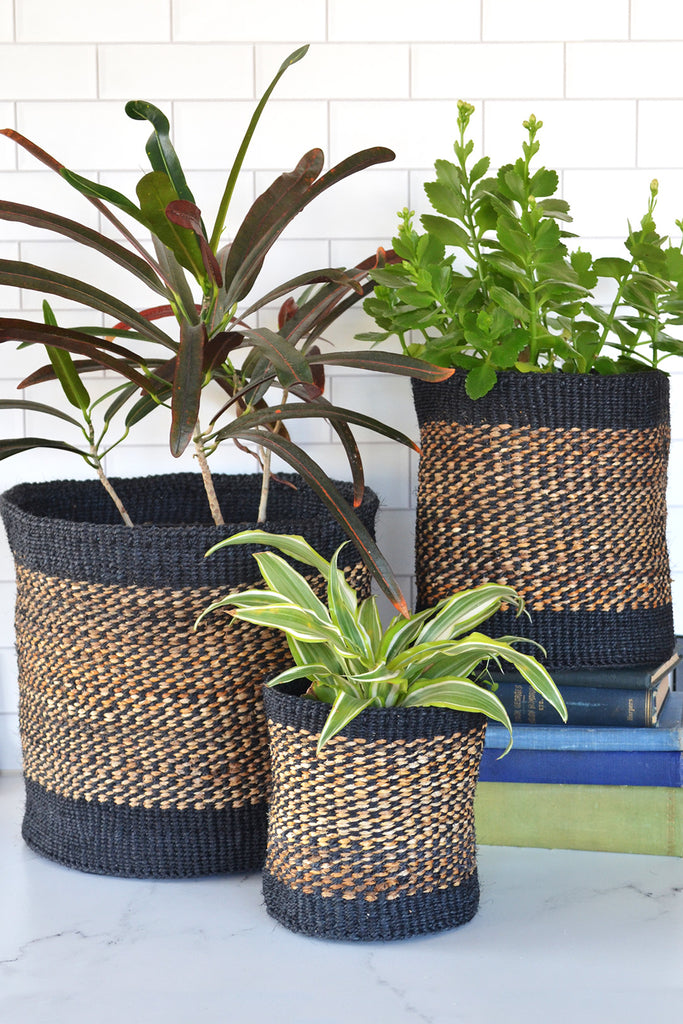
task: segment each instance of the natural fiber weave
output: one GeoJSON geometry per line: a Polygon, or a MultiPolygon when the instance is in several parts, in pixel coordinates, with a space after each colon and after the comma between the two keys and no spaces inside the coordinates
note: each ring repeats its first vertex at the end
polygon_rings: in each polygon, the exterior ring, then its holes
{"type": "MultiPolygon", "coordinates": [[[[266,801],[269,778],[267,733],[261,698],[262,679],[292,663],[286,643],[278,633],[232,620],[222,609],[193,629],[196,616],[225,591],[259,583],[250,547],[229,548],[205,560],[205,551],[219,539],[255,523],[182,525],[182,513],[204,517],[200,479],[190,474],[116,482],[135,521],[148,520],[130,529],[113,521],[99,484],[67,482],[16,487],[0,500],[17,567],[16,625],[20,696],[20,724],[28,797],[23,833],[30,846],[61,863],[98,873],[166,877],[258,869],[263,863],[266,836],[266,801]],[[163,522],[152,523],[156,508],[162,510],[163,522]]],[[[274,532],[302,533],[329,557],[344,537],[316,497],[299,480],[299,490],[275,487],[273,505],[279,518],[261,526],[274,532]]],[[[219,499],[229,514],[235,490],[242,495],[248,515],[261,483],[257,475],[217,478],[219,499]]],[[[343,550],[355,584],[368,591],[369,578],[350,545],[343,550]]],[[[370,493],[360,514],[372,529],[378,499],[370,493]]]]}
{"type": "Polygon", "coordinates": [[[265,701],[270,737],[273,776],[264,889],[267,911],[289,929],[324,938],[370,940],[394,939],[451,928],[470,920],[477,910],[479,893],[476,860],[473,801],[485,730],[484,716],[431,708],[367,710],[328,743],[317,758],[314,747],[330,707],[280,690],[266,690],[265,701]]]}
{"type": "Polygon", "coordinates": [[[464,373],[434,388],[416,384],[414,391],[421,433],[416,550],[419,607],[428,607],[452,591],[490,581],[513,585],[525,598],[533,620],[529,623],[502,612],[485,627],[491,632],[519,633],[544,645],[549,666],[570,668],[652,663],[669,658],[674,646],[670,573],[666,541],[666,480],[669,445],[668,378],[657,372],[610,377],[503,374],[491,394],[473,403],[464,393],[464,373]]]}

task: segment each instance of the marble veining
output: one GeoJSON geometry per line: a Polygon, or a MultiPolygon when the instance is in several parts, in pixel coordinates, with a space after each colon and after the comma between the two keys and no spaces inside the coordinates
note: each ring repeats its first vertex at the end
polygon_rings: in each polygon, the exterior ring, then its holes
{"type": "Polygon", "coordinates": [[[332,943],[290,934],[266,915],[258,875],[161,882],[103,878],[71,871],[33,854],[20,839],[23,788],[19,776],[0,776],[0,1023],[5,1024],[218,1024],[458,1024],[520,1024],[542,1019],[550,1024],[641,1024],[644,1019],[680,1017],[683,1005],[683,863],[680,859],[601,853],[481,847],[478,855],[482,892],[480,911],[471,923],[453,931],[397,943],[332,943]]]}

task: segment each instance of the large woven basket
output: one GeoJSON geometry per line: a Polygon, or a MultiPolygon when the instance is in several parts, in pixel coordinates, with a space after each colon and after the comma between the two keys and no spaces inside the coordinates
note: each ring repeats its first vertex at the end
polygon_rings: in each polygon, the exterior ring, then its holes
{"type": "Polygon", "coordinates": [[[548,665],[557,668],[601,667],[658,663],[671,656],[674,646],[670,569],[666,544],[666,484],[670,429],[668,379],[660,370],[615,376],[501,373],[494,389],[486,397],[472,402],[465,393],[463,371],[437,385],[412,382],[421,435],[416,544],[418,607],[428,607],[454,590],[492,581],[514,585],[525,598],[532,622],[515,618],[510,611],[498,613],[484,628],[493,635],[521,633],[546,647],[548,665]]]}
{"type": "MultiPolygon", "coordinates": [[[[191,473],[114,481],[135,525],[126,528],[99,483],[67,481],[17,486],[2,496],[0,507],[17,567],[16,635],[19,666],[20,719],[27,801],[22,833],[31,848],[65,865],[100,874],[146,877],[172,877],[255,870],[263,865],[266,841],[266,802],[269,773],[267,732],[261,698],[262,677],[292,663],[285,641],[273,631],[235,622],[221,609],[192,631],[196,616],[221,594],[257,583],[261,579],[248,547],[226,548],[207,559],[204,552],[220,539],[255,524],[260,476],[216,476],[216,485],[227,527],[212,526],[200,475],[191,473]]],[[[318,498],[298,479],[296,490],[272,483],[267,531],[304,534],[328,558],[345,538],[318,498]]],[[[357,582],[369,589],[368,576],[351,544],[343,550],[357,582]]],[[[367,491],[360,515],[373,530],[378,498],[367,491]]],[[[340,484],[341,491],[350,497],[350,485],[340,484]]]]}
{"type": "Polygon", "coordinates": [[[478,909],[479,887],[476,860],[473,802],[485,731],[484,716],[437,708],[383,709],[366,710],[315,755],[317,740],[330,707],[279,689],[266,689],[265,702],[270,738],[273,776],[266,863],[262,885],[267,911],[290,930],[322,938],[367,941],[396,939],[453,928],[470,920],[478,909]]]}

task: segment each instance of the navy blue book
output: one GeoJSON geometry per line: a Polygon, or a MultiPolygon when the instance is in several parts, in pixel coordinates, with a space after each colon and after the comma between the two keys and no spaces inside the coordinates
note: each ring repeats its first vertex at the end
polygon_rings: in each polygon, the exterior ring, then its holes
{"type": "MultiPolygon", "coordinates": [[[[676,650],[666,662],[658,665],[641,665],[611,668],[550,670],[553,679],[563,693],[565,687],[584,687],[634,690],[652,688],[665,675],[671,672],[680,664],[683,656],[683,638],[677,638],[676,650]]],[[[518,683],[523,682],[522,676],[514,670],[498,671],[492,667],[490,673],[493,680],[499,683],[518,683]]]]}
{"type": "MultiPolygon", "coordinates": [[[[582,685],[567,686],[559,684],[557,676],[553,674],[567,706],[569,725],[650,727],[654,725],[672,685],[674,673],[672,669],[659,678],[655,685],[648,688],[625,689],[621,688],[594,687],[582,685]]],[[[520,682],[498,682],[494,691],[505,707],[513,724],[522,723],[555,725],[560,722],[557,711],[526,682],[520,678],[520,682]]]]}
{"type": "Polygon", "coordinates": [[[642,786],[683,787],[683,751],[529,750],[513,748],[509,754],[500,759],[501,750],[485,748],[482,759],[479,779],[485,782],[642,786]]]}
{"type": "MultiPolygon", "coordinates": [[[[655,726],[651,728],[635,729],[630,727],[602,726],[571,726],[560,723],[556,725],[540,725],[520,724],[514,727],[514,749],[557,750],[605,750],[620,751],[637,750],[641,751],[654,750],[683,751],[683,690],[678,690],[668,695],[655,726]]],[[[486,731],[486,747],[502,752],[507,746],[510,739],[506,728],[498,723],[489,722],[486,731]]]]}

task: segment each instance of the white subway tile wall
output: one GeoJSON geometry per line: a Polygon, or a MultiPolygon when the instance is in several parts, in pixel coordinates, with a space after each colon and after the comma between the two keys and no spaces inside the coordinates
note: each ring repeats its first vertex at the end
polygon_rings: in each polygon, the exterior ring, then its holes
{"type": "MultiPolygon", "coordinates": [[[[263,292],[287,275],[315,266],[347,265],[390,243],[398,211],[406,204],[420,213],[429,209],[423,190],[435,158],[450,156],[459,97],[477,106],[472,125],[477,152],[487,151],[496,165],[517,156],[523,135],[521,122],[532,112],[544,120],[542,156],[560,171],[561,189],[575,213],[574,228],[597,254],[610,253],[645,209],[651,177],[660,179],[659,224],[676,235],[675,220],[683,217],[683,144],[679,128],[683,111],[683,6],[666,0],[575,0],[568,6],[537,0],[349,0],[144,0],[0,0],[0,127],[16,127],[69,166],[131,195],[145,163],[144,146],[149,126],[129,120],[122,109],[129,98],[149,99],[168,112],[177,147],[208,220],[213,219],[228,168],[258,98],[283,58],[298,45],[311,42],[310,54],[286,73],[266,111],[238,182],[229,233],[277,172],[291,168],[305,150],[320,145],[330,164],[370,144],[393,148],[396,160],[363,173],[324,195],[292,225],[264,265],[263,292]]],[[[411,598],[417,456],[399,445],[360,430],[368,482],[383,498],[378,537],[411,598]]],[[[0,225],[0,257],[40,262],[86,275],[93,283],[121,291],[132,305],[153,305],[155,299],[94,255],[85,259],[76,246],[57,236],[3,221],[0,225]]],[[[87,203],[28,154],[0,136],[0,196],[49,208],[107,230],[87,203]]],[[[20,767],[12,625],[14,589],[12,560],[3,535],[0,541],[0,770],[20,767]]],[[[332,400],[380,416],[417,438],[417,427],[407,380],[340,370],[330,376],[332,400]]],[[[678,631],[683,629],[683,367],[673,364],[669,532],[678,631]]],[[[191,456],[175,461],[166,453],[166,424],[151,418],[144,436],[133,437],[108,457],[109,473],[128,475],[192,468],[191,456]]],[[[87,466],[67,454],[32,453],[0,463],[0,490],[22,480],[88,476],[87,466]]],[[[331,473],[346,477],[344,455],[328,425],[298,423],[293,433],[331,473]]],[[[39,357],[3,344],[0,365],[5,397],[38,363],[39,357]]],[[[0,287],[0,305],[5,315],[40,318],[40,294],[0,287]]],[[[354,335],[369,325],[358,308],[334,326],[329,338],[336,346],[357,347],[354,335]]],[[[4,437],[40,431],[37,414],[0,410],[4,437]]],[[[218,470],[252,470],[250,460],[228,448],[217,455],[218,470]]],[[[80,314],[71,302],[55,300],[62,324],[78,323],[80,314]]],[[[92,388],[105,391],[108,378],[103,374],[92,388]]],[[[261,314],[261,323],[272,323],[276,309],[261,314]]],[[[44,385],[44,401],[56,398],[50,385],[44,385]]]]}

